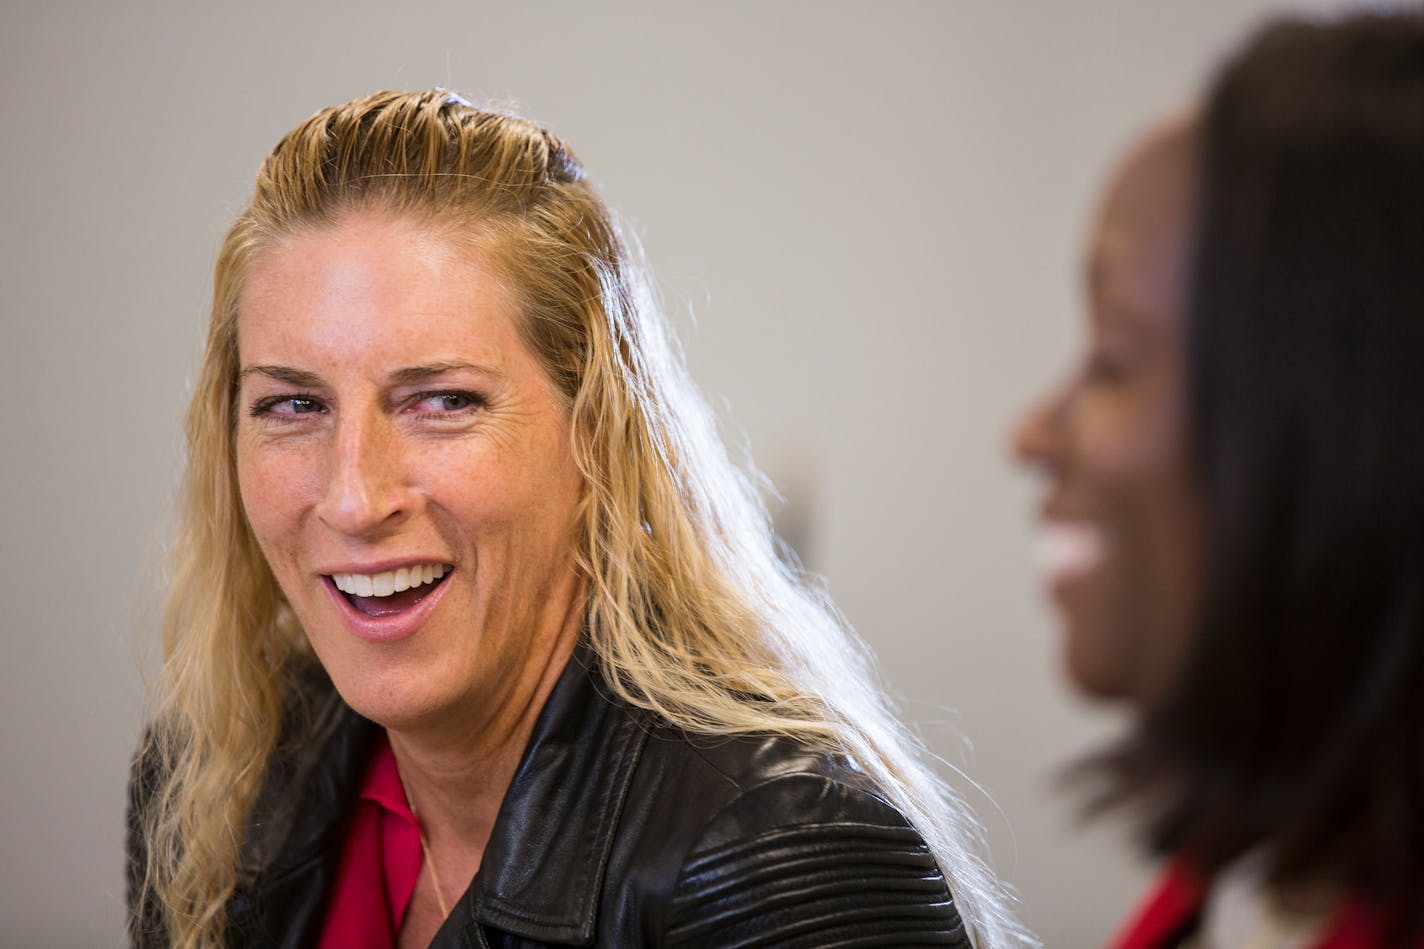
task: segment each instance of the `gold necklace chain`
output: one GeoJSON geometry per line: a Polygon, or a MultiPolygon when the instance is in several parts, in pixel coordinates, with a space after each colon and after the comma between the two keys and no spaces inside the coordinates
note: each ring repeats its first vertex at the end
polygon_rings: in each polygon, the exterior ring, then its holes
{"type": "Polygon", "coordinates": [[[430,855],[430,845],[426,841],[426,828],[420,825],[420,815],[416,813],[416,806],[407,793],[406,801],[410,806],[410,816],[416,819],[416,834],[420,834],[420,856],[423,856],[426,867],[430,872],[430,881],[436,889],[436,904],[440,909],[440,919],[447,919],[450,915],[450,909],[444,901],[444,886],[440,886],[440,873],[436,873],[436,862],[430,855]]]}
{"type": "Polygon", "coordinates": [[[449,917],[449,909],[445,901],[443,890],[423,827],[417,812],[414,802],[405,786],[397,763],[397,775],[412,815],[415,820],[424,864],[428,870],[435,890],[435,898],[440,911],[442,921],[449,917]]]}
{"type": "Polygon", "coordinates": [[[424,862],[429,871],[432,882],[434,886],[437,904],[440,910],[442,920],[448,918],[449,911],[443,895],[443,889],[423,829],[412,805],[412,815],[416,816],[417,828],[420,840],[424,862]]]}

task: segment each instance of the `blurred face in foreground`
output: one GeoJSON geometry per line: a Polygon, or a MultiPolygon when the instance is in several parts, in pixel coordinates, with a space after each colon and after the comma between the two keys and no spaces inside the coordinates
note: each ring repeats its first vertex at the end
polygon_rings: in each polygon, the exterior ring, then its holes
{"type": "Polygon", "coordinates": [[[391,729],[462,728],[490,720],[491,710],[518,705],[556,651],[557,634],[582,602],[572,555],[582,481],[571,454],[566,410],[519,334],[517,303],[478,253],[429,227],[366,210],[283,238],[259,251],[243,288],[239,310],[240,385],[236,428],[237,462],[243,507],[274,575],[337,689],[354,709],[391,729]]]}
{"type": "Polygon", "coordinates": [[[1021,420],[1014,438],[1017,457],[1042,472],[1049,486],[1041,511],[1040,552],[1045,581],[1065,624],[1067,667],[1076,684],[1093,695],[1127,698],[1148,709],[1164,697],[1182,660],[1193,619],[1202,573],[1200,503],[1190,469],[1186,442],[1184,288],[1190,218],[1191,161],[1188,128],[1174,126],[1150,136],[1132,152],[1109,187],[1086,250],[1087,341],[1080,368],[1021,420]]]}

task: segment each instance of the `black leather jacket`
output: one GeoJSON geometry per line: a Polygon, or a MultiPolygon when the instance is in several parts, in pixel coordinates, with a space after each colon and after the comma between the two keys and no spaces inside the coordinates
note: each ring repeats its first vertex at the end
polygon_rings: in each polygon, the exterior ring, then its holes
{"type": "MultiPolygon", "coordinates": [[[[654,947],[970,945],[943,877],[919,834],[843,759],[808,751],[782,738],[718,738],[688,735],[647,712],[613,701],[583,651],[576,654],[549,697],[498,814],[479,872],[431,944],[434,949],[555,946],[654,947]]],[[[229,904],[227,933],[230,946],[299,947],[316,945],[343,841],[345,815],[367,765],[377,727],[335,701],[316,766],[297,771],[279,762],[272,767],[250,831],[245,860],[259,867],[229,904]]],[[[134,907],[136,872],[144,848],[132,812],[142,806],[142,779],[136,780],[130,821],[131,936],[140,947],[167,944],[151,908],[134,907]]]]}

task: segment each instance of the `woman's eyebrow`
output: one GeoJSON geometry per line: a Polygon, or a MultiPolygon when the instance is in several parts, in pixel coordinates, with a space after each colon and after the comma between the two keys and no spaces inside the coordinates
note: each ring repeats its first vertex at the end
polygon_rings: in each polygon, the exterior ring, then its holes
{"type": "Polygon", "coordinates": [[[463,370],[469,370],[496,377],[503,375],[498,370],[485,366],[456,361],[454,362],[444,362],[401,368],[391,372],[389,378],[392,383],[398,385],[417,383],[448,372],[463,370]]]}
{"type": "Polygon", "coordinates": [[[322,384],[318,375],[311,372],[290,367],[275,365],[251,365],[241,370],[239,381],[251,374],[263,375],[278,381],[304,387],[316,387],[322,384]]]}

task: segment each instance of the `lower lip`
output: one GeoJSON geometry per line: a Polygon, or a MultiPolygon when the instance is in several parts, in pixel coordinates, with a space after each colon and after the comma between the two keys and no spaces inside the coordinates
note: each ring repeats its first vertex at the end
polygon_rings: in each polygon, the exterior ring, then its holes
{"type": "Polygon", "coordinates": [[[1070,596],[1075,586],[1091,574],[1087,571],[1061,571],[1046,575],[1044,581],[1045,588],[1050,596],[1060,603],[1065,603],[1070,596]]]}
{"type": "Polygon", "coordinates": [[[430,614],[438,604],[449,584],[448,578],[436,585],[434,589],[406,610],[381,616],[372,616],[357,609],[335,585],[331,577],[325,576],[322,581],[332,598],[347,628],[359,638],[376,643],[391,643],[410,637],[421,628],[430,614]]]}

